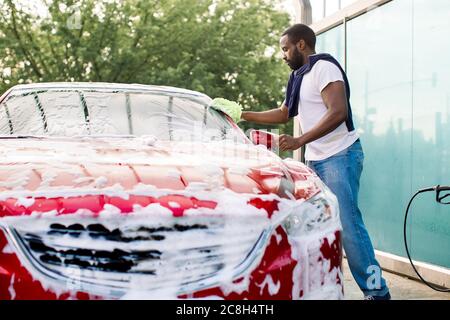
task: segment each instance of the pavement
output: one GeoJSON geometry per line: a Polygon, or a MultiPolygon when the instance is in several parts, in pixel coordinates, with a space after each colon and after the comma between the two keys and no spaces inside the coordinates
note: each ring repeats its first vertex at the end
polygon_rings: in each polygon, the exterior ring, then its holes
{"type": "MultiPolygon", "coordinates": [[[[419,281],[403,276],[391,273],[383,270],[383,276],[386,280],[393,300],[450,300],[450,293],[444,293],[435,291],[419,281]]],[[[347,300],[363,300],[363,295],[353,278],[350,272],[346,259],[343,259],[344,286],[345,298],[347,300]]]]}

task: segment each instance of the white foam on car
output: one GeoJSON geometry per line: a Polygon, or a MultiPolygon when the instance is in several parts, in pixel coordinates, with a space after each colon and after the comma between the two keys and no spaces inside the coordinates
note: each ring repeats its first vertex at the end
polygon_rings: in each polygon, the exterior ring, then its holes
{"type": "Polygon", "coordinates": [[[10,281],[10,284],[8,288],[8,291],[10,295],[10,299],[13,300],[16,298],[16,292],[14,288],[15,276],[15,274],[12,274],[10,281]]]}
{"type": "Polygon", "coordinates": [[[13,254],[14,252],[13,248],[8,244],[6,244],[3,249],[2,252],[4,254],[13,254]]]}
{"type": "MultiPolygon", "coordinates": [[[[192,208],[185,211],[181,219],[189,219],[189,223],[204,223],[209,218],[219,215],[223,226],[222,238],[218,234],[211,238],[205,238],[205,233],[200,230],[191,230],[183,242],[174,242],[153,246],[160,251],[186,249],[207,243],[211,245],[228,243],[220,252],[227,258],[225,265],[217,279],[220,287],[224,294],[241,293],[248,289],[250,281],[250,273],[245,274],[240,282],[233,283],[234,275],[232,271],[237,262],[236,257],[250,248],[239,246],[245,237],[240,237],[238,242],[233,240],[232,234],[246,233],[250,240],[270,225],[278,225],[294,210],[302,210],[302,200],[294,202],[271,195],[259,195],[260,197],[279,201],[279,210],[269,219],[264,209],[258,209],[248,204],[248,200],[256,196],[252,194],[237,194],[228,189],[217,190],[213,192],[198,190],[193,191],[185,190],[181,191],[163,190],[147,185],[141,185],[130,191],[126,191],[118,187],[108,190],[52,190],[38,194],[47,198],[89,195],[93,193],[116,195],[126,198],[124,194],[134,194],[156,197],[177,193],[184,196],[195,196],[202,200],[213,200],[217,202],[216,208],[192,208]]],[[[317,247],[321,245],[324,235],[332,244],[336,226],[332,226],[329,231],[317,226],[315,232],[299,237],[288,237],[292,250],[292,256],[297,262],[293,275],[293,298],[300,298],[300,290],[303,290],[303,297],[315,297],[308,287],[311,282],[314,286],[324,278],[324,286],[336,289],[336,278],[340,270],[336,269],[328,273],[329,264],[322,264],[319,270],[315,270],[315,264],[310,266],[308,248],[313,248],[320,254],[317,247]]],[[[153,225],[167,225],[168,221],[174,221],[172,211],[156,202],[144,207],[135,205],[133,212],[123,215],[117,207],[106,204],[96,219],[89,210],[80,210],[76,214],[59,216],[57,222],[66,224],[77,223],[84,225],[97,222],[110,229],[120,226],[125,230],[145,224],[151,219],[153,225]]],[[[67,235],[57,239],[57,246],[77,247],[96,250],[143,250],[148,248],[146,242],[124,243],[109,241],[94,242],[89,237],[72,238],[67,235]]],[[[36,212],[30,217],[5,217],[0,220],[2,224],[10,224],[19,230],[32,233],[47,228],[48,222],[45,218],[54,218],[59,213],[53,211],[49,212],[36,212]]],[[[166,284],[165,298],[172,299],[177,298],[177,288],[185,277],[184,273],[178,269],[169,269],[165,271],[173,274],[166,284]]],[[[128,278],[132,285],[123,298],[135,297],[144,291],[145,277],[134,276],[128,278]]],[[[278,284],[267,278],[262,285],[268,286],[269,294],[274,295],[279,291],[278,284]]],[[[162,298],[160,290],[145,293],[141,298],[162,298]]],[[[48,283],[48,288],[60,294],[66,291],[62,288],[48,283]]],[[[149,263],[135,266],[135,270],[149,268],[149,263]]],[[[47,284],[47,280],[33,274],[39,281],[47,284]]],[[[95,272],[85,272],[84,275],[94,276],[95,272]]],[[[56,245],[51,242],[47,245],[56,245]]]]}
{"type": "Polygon", "coordinates": [[[279,291],[281,286],[281,282],[278,280],[276,284],[274,282],[270,274],[267,274],[262,283],[257,286],[260,287],[260,294],[263,295],[263,292],[266,287],[267,287],[268,293],[272,296],[276,295],[279,291]]]}
{"type": "MultiPolygon", "coordinates": [[[[203,222],[218,216],[223,224],[223,234],[210,238],[200,230],[190,230],[182,242],[160,245],[161,250],[182,249],[194,245],[202,245],[206,241],[223,245],[222,252],[226,259],[224,267],[218,276],[217,284],[226,295],[232,292],[241,293],[249,289],[250,271],[243,275],[241,281],[233,282],[233,269],[238,255],[249,249],[234,240],[232,234],[247,234],[248,239],[254,239],[264,228],[278,226],[293,212],[315,215],[314,207],[305,205],[303,200],[285,199],[271,194],[239,193],[223,187],[223,168],[229,168],[228,173],[240,174],[254,167],[263,166],[273,161],[265,147],[239,144],[230,149],[226,148],[228,142],[194,143],[195,150],[189,150],[189,143],[182,142],[179,148],[172,148],[151,138],[141,139],[115,139],[109,142],[90,138],[81,138],[81,143],[68,139],[56,138],[47,140],[42,148],[36,148],[34,141],[25,139],[15,143],[0,141],[0,164],[22,163],[27,169],[0,182],[0,187],[11,189],[0,192],[0,200],[15,198],[19,205],[30,206],[36,197],[61,198],[97,195],[129,199],[130,195],[139,195],[157,198],[168,195],[178,195],[217,202],[216,209],[194,208],[185,210],[183,217],[175,219],[203,222]],[[45,176],[39,189],[33,190],[23,189],[29,182],[33,161],[64,168],[63,162],[72,163],[75,158],[77,163],[116,164],[125,159],[127,164],[181,167],[187,164],[202,169],[204,174],[204,182],[190,182],[185,190],[171,190],[140,183],[127,190],[120,183],[106,188],[107,177],[98,177],[93,181],[76,173],[75,183],[89,182],[88,187],[62,186],[52,187],[51,183],[55,177],[50,174],[45,176]],[[270,219],[264,209],[258,209],[247,202],[256,197],[265,200],[277,200],[279,209],[275,211],[270,219]],[[123,147],[120,157],[107,151],[123,147]],[[91,145],[84,144],[82,139],[94,141],[91,145]],[[204,158],[204,153],[208,154],[208,164],[204,158]]],[[[28,217],[0,217],[0,224],[31,233],[45,230],[50,220],[68,224],[75,223],[86,225],[94,221],[100,222],[109,228],[121,227],[125,229],[147,224],[151,220],[152,224],[163,225],[175,220],[171,210],[156,203],[143,207],[135,204],[131,213],[124,215],[120,213],[120,209],[106,204],[96,219],[90,211],[82,208],[74,214],[59,216],[56,210],[45,212],[34,212],[28,217]]],[[[315,292],[309,289],[309,283],[317,285],[325,271],[324,287],[336,290],[336,277],[340,276],[338,268],[327,273],[325,264],[321,265],[319,270],[313,270],[315,266],[309,264],[308,247],[317,248],[326,236],[331,241],[335,231],[341,226],[338,221],[326,225],[316,224],[313,231],[301,236],[288,236],[292,258],[297,261],[293,276],[293,298],[298,299],[302,290],[304,297],[315,297],[315,292]]],[[[73,238],[62,236],[57,239],[58,245],[82,247],[98,250],[137,250],[147,248],[147,243],[120,243],[112,241],[92,241],[88,238],[73,238]]],[[[148,292],[139,298],[176,298],[179,286],[185,275],[182,271],[169,268],[167,272],[173,272],[172,278],[167,283],[167,290],[148,292]]],[[[123,298],[136,297],[142,294],[145,276],[128,276],[131,286],[123,298]]],[[[37,273],[32,274],[46,289],[50,289],[59,295],[68,290],[37,273]]],[[[268,287],[269,294],[275,295],[279,285],[266,277],[263,287],[268,287]]],[[[167,174],[173,177],[182,177],[176,169],[167,174]]],[[[295,183],[300,187],[306,187],[311,181],[295,183]]],[[[150,267],[146,265],[136,265],[136,269],[150,267]]],[[[89,276],[95,276],[94,272],[84,272],[89,276]]],[[[281,241],[280,235],[276,235],[277,244],[281,241]]],[[[50,237],[45,241],[55,241],[50,237]]],[[[69,290],[74,295],[76,290],[69,290]]]]}
{"type": "Polygon", "coordinates": [[[32,198],[20,197],[22,198],[18,198],[15,204],[17,206],[22,206],[27,208],[34,204],[36,199],[32,198]]]}

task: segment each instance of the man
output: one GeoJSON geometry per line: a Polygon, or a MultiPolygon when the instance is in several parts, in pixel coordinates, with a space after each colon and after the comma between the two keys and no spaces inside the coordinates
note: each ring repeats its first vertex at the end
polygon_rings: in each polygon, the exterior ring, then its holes
{"type": "Polygon", "coordinates": [[[280,42],[284,60],[293,71],[287,86],[286,98],[281,107],[263,112],[242,112],[242,119],[262,124],[285,123],[291,118],[300,115],[295,121],[299,121],[303,133],[299,138],[281,134],[279,141],[280,150],[295,150],[306,145],[305,157],[307,163],[336,195],[339,201],[341,222],[343,227],[343,245],[353,277],[363,292],[366,299],[385,300],[390,299],[389,289],[381,275],[381,269],[375,257],[373,247],[358,207],[359,182],[363,166],[364,155],[358,135],[353,124],[349,99],[350,90],[347,78],[339,63],[329,54],[315,54],[316,37],[312,29],[302,24],[296,24],[286,30],[282,35],[280,42]]]}

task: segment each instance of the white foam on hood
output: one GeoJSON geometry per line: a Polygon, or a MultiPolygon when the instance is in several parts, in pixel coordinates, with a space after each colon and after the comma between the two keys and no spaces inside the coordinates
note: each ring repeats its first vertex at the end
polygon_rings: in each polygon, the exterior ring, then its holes
{"type": "Polygon", "coordinates": [[[174,142],[160,141],[154,144],[148,144],[147,139],[142,138],[122,139],[118,138],[112,139],[91,138],[87,137],[77,139],[65,138],[46,138],[41,140],[29,139],[21,140],[20,144],[16,141],[0,141],[0,164],[21,163],[43,163],[57,166],[63,163],[80,163],[117,164],[118,162],[136,165],[159,165],[182,166],[187,164],[191,166],[200,167],[205,163],[205,154],[208,154],[208,162],[221,167],[227,167],[231,164],[236,167],[240,167],[240,171],[256,166],[275,161],[281,164],[281,159],[272,154],[268,150],[260,148],[251,144],[235,143],[229,141],[187,142],[174,142]]]}
{"type": "Polygon", "coordinates": [[[22,198],[18,198],[15,204],[17,206],[22,206],[27,208],[34,204],[35,203],[35,199],[34,198],[30,198],[20,197],[22,198]]]}
{"type": "Polygon", "coordinates": [[[80,177],[73,180],[74,183],[77,184],[88,183],[86,182],[90,183],[94,181],[95,179],[95,178],[90,176],[86,176],[84,177],[80,177]]]}
{"type": "Polygon", "coordinates": [[[180,208],[181,206],[178,202],[170,201],[169,200],[168,204],[170,207],[175,208],[180,208]]]}
{"type": "Polygon", "coordinates": [[[95,187],[98,188],[104,188],[106,185],[108,181],[109,180],[105,177],[103,176],[99,176],[101,177],[96,178],[94,182],[95,187]]]}
{"type": "Polygon", "coordinates": [[[24,171],[10,176],[4,181],[0,181],[0,187],[3,187],[14,190],[22,190],[28,183],[30,179],[30,175],[32,174],[32,170],[24,170],[24,171]]]}
{"type": "Polygon", "coordinates": [[[175,169],[170,169],[172,170],[167,171],[167,175],[169,178],[178,179],[180,178],[182,174],[181,173],[180,171],[175,169]]]}
{"type": "Polygon", "coordinates": [[[54,180],[57,176],[57,174],[53,171],[45,171],[42,175],[42,180],[40,185],[39,188],[46,188],[50,186],[50,185],[54,180]]]}

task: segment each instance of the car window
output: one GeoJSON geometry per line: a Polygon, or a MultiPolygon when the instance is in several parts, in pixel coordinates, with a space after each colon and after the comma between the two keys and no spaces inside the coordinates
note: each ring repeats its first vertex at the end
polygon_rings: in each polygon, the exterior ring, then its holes
{"type": "Polygon", "coordinates": [[[117,93],[109,94],[94,92],[85,92],[83,95],[89,114],[89,129],[95,134],[130,134],[127,115],[126,104],[126,95],[117,93]]]}
{"type": "MultiPolygon", "coordinates": [[[[31,132],[42,133],[44,130],[45,123],[36,105],[35,96],[36,95],[30,94],[27,95],[20,98],[22,99],[11,99],[4,103],[3,104],[5,113],[9,115],[8,120],[11,124],[14,134],[23,135],[31,132]]],[[[2,134],[9,134],[10,129],[9,126],[4,128],[8,132],[2,132],[2,134]]]]}
{"type": "Polygon", "coordinates": [[[8,114],[6,106],[4,106],[0,108],[0,133],[5,135],[13,133],[12,132],[12,124],[8,115],[8,114]]]}
{"type": "MultiPolygon", "coordinates": [[[[81,103],[80,93],[76,92],[42,92],[37,94],[39,100],[42,108],[45,114],[47,126],[47,130],[40,131],[36,132],[32,131],[21,132],[17,132],[17,134],[64,136],[68,136],[88,134],[89,130],[81,103]]],[[[11,100],[21,102],[21,106],[25,105],[27,101],[22,101],[21,97],[11,100]]],[[[37,107],[33,105],[35,112],[36,112],[37,107]]],[[[14,117],[14,113],[10,116],[14,117]]]]}
{"type": "Polygon", "coordinates": [[[231,139],[246,142],[245,136],[237,129],[231,125],[224,115],[208,107],[207,102],[198,100],[196,96],[179,95],[175,93],[157,92],[138,92],[83,90],[57,90],[53,89],[33,92],[11,94],[0,106],[0,135],[32,135],[67,136],[90,135],[152,135],[162,140],[172,140],[189,139],[196,141],[208,139],[217,140],[231,139]]]}

